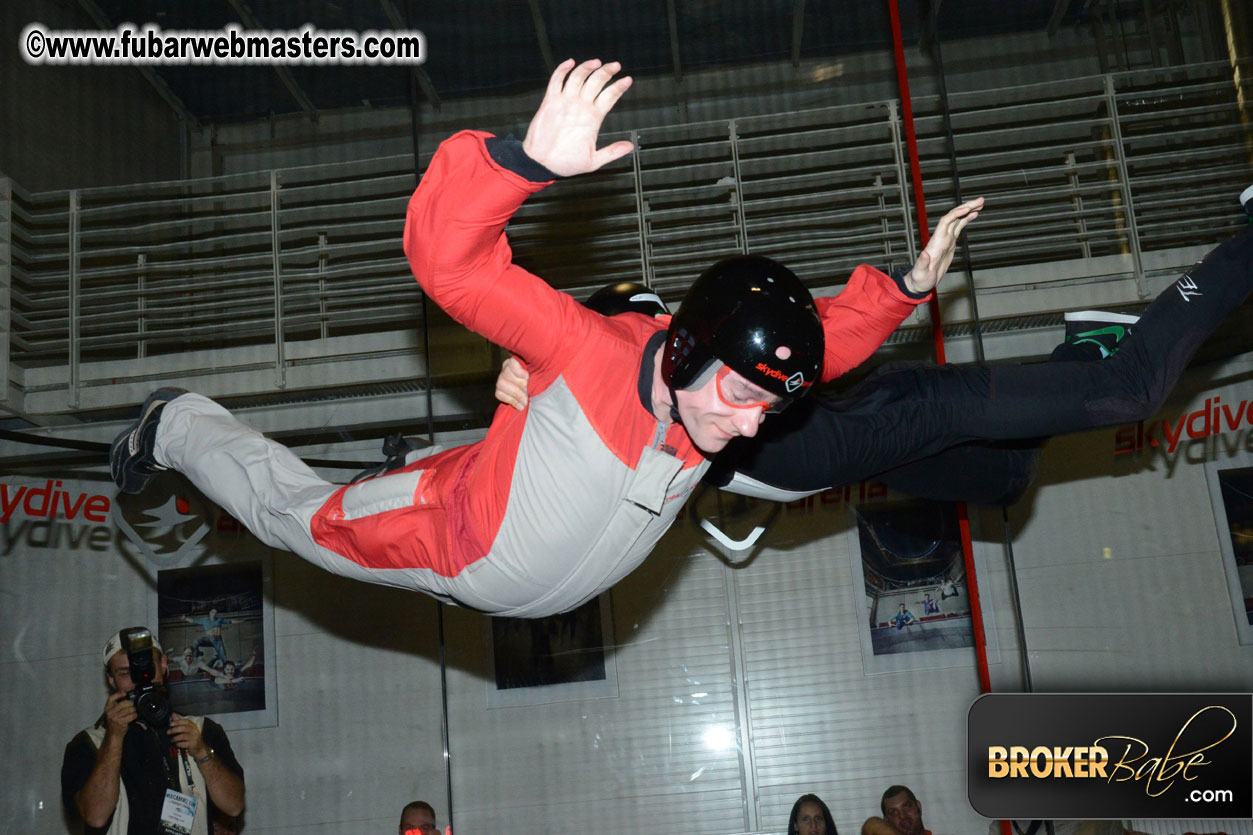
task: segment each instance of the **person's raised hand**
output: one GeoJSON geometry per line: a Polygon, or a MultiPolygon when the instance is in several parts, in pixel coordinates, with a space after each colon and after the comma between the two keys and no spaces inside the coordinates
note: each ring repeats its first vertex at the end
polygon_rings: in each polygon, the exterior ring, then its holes
{"type": "Polygon", "coordinates": [[[634,146],[629,141],[618,141],[600,149],[596,147],[600,128],[604,118],[631,85],[632,77],[624,76],[610,83],[611,79],[622,68],[618,61],[604,64],[596,58],[575,66],[573,59],[568,59],[557,67],[550,79],[543,101],[530,123],[522,148],[529,157],[559,176],[570,176],[591,172],[630,153],[634,146]]]}
{"type": "Polygon", "coordinates": [[[911,292],[918,293],[929,292],[935,288],[948,269],[954,256],[957,243],[961,233],[970,222],[977,218],[984,204],[984,198],[980,197],[961,204],[945,214],[937,224],[931,238],[911,270],[905,277],[904,283],[911,292]]]}

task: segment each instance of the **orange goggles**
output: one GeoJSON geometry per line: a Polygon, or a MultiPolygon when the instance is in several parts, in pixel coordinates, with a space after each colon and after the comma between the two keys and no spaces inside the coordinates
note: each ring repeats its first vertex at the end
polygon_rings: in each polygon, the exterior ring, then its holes
{"type": "Polygon", "coordinates": [[[777,398],[772,401],[750,399],[756,395],[747,395],[743,392],[737,393],[733,391],[734,384],[726,382],[731,370],[729,366],[723,364],[715,374],[717,395],[722,403],[732,408],[741,409],[761,408],[763,412],[773,414],[781,412],[786,406],[789,401],[783,398],[777,398]]]}

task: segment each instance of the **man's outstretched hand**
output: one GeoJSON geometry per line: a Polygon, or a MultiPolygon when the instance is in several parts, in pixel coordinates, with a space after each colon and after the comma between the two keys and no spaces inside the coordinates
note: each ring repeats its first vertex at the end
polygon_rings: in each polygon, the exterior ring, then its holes
{"type": "Polygon", "coordinates": [[[977,217],[984,204],[984,199],[980,197],[963,203],[945,214],[937,224],[931,238],[915,264],[904,280],[906,286],[913,293],[925,293],[933,290],[947,271],[953,259],[958,239],[967,225],[977,217]]]}
{"type": "Polygon", "coordinates": [[[568,59],[557,67],[550,79],[543,101],[529,125],[522,147],[527,155],[559,176],[570,176],[591,172],[630,153],[634,146],[629,141],[618,141],[598,150],[596,146],[600,128],[604,118],[631,85],[632,79],[628,75],[609,83],[622,66],[617,62],[604,64],[596,58],[575,66],[573,59],[568,59]]]}

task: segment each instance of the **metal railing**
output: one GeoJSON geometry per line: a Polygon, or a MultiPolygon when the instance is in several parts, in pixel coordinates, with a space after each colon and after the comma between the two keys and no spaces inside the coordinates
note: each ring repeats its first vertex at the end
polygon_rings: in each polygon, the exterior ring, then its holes
{"type": "MultiPolygon", "coordinates": [[[[176,358],[212,352],[217,372],[272,370],[249,384],[258,390],[283,389],[293,363],[403,350],[415,356],[414,330],[430,326],[433,358],[467,341],[437,310],[423,323],[419,292],[399,248],[414,160],[403,156],[192,180],[28,195],[6,183],[0,189],[0,293],[4,293],[4,370],[28,391],[58,391],[61,407],[80,408],[82,390],[179,370],[176,358]]],[[[562,183],[528,200],[509,227],[516,260],[562,289],[581,295],[611,280],[646,278],[667,300],[676,300],[701,269],[720,255],[749,251],[778,257],[814,286],[835,286],[857,264],[908,265],[916,252],[898,103],[882,102],[633,131],[638,152],[600,173],[562,183]]],[[[1186,249],[1220,240],[1240,222],[1232,199],[1253,169],[1248,114],[1240,112],[1237,85],[1251,76],[1226,64],[1203,64],[950,95],[953,135],[964,194],[987,196],[990,205],[969,244],[979,272],[1119,256],[1128,268],[1093,270],[1091,280],[1134,279],[1137,297],[1145,297],[1144,253],[1186,249]]],[[[937,98],[914,102],[924,184],[934,219],[953,201],[952,173],[937,98]]],[[[472,363],[432,364],[435,378],[468,374],[472,363]]],[[[376,379],[393,379],[397,368],[383,364],[376,379]]],[[[426,368],[420,356],[403,373],[426,368]]]]}

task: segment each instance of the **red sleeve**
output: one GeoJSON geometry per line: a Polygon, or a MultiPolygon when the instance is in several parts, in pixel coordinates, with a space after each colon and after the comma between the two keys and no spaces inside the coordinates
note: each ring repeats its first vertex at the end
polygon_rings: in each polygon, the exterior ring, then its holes
{"type": "Polygon", "coordinates": [[[464,131],[446,140],[437,151],[409,203],[404,234],[404,249],[415,277],[426,293],[458,322],[524,359],[533,373],[543,375],[568,358],[585,337],[589,320],[598,317],[536,276],[512,263],[512,254],[504,232],[506,224],[527,197],[549,184],[529,181],[493,162],[483,142],[490,134],[464,131]]]}
{"type": "Polygon", "coordinates": [[[825,358],[822,374],[823,382],[834,379],[856,367],[868,358],[915,308],[920,303],[928,298],[914,299],[904,294],[889,275],[862,264],[854,270],[846,285],[837,296],[815,299],[825,334],[825,358]]]}

